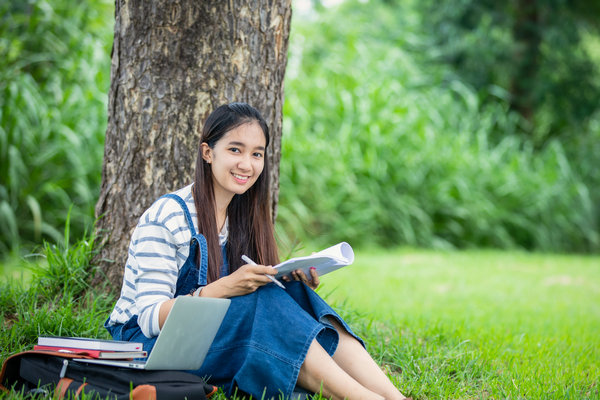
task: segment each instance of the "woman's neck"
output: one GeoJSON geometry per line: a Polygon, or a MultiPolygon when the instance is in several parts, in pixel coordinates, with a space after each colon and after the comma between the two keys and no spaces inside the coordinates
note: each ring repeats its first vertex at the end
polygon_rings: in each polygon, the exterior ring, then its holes
{"type": "Polygon", "coordinates": [[[223,210],[222,212],[218,210],[216,211],[216,215],[217,231],[220,232],[221,232],[225,223],[227,216],[227,209],[223,210]]]}
{"type": "Polygon", "coordinates": [[[217,226],[218,233],[222,231],[227,215],[227,209],[234,195],[228,196],[219,195],[219,193],[215,193],[215,215],[217,226]]]}

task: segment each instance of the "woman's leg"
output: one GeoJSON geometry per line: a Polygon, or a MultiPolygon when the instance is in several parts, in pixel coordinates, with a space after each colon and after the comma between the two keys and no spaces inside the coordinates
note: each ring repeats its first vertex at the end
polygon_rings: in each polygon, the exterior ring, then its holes
{"type": "Polygon", "coordinates": [[[368,389],[359,383],[336,363],[315,339],[310,346],[298,377],[297,384],[307,390],[317,393],[322,391],[323,396],[334,399],[365,400],[369,399],[378,400],[382,399],[382,396],[368,389]]]}
{"type": "Polygon", "coordinates": [[[362,345],[352,336],[336,321],[332,317],[329,320],[338,332],[340,340],[337,349],[333,356],[333,360],[356,381],[366,388],[380,395],[389,400],[406,398],[393,384],[362,345]]]}

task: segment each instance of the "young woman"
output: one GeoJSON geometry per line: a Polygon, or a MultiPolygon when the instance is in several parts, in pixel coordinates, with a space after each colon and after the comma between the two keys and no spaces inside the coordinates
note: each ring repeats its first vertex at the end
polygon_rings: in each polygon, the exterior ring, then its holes
{"type": "Polygon", "coordinates": [[[273,265],[279,262],[270,213],[267,149],[269,138],[268,126],[256,109],[244,103],[233,103],[217,108],[205,122],[199,148],[194,183],[159,199],[143,214],[132,236],[121,295],[105,325],[115,339],[143,342],[146,350],[151,350],[176,297],[182,295],[231,298],[230,307],[198,375],[210,377],[210,383],[221,386],[229,396],[236,390],[261,398],[289,397],[296,387],[337,399],[399,399],[404,398],[365,350],[363,342],[337,314],[313,291],[319,284],[319,277],[313,269],[309,278],[299,270],[285,285],[285,290],[275,285],[266,275],[276,275],[273,265]],[[240,257],[245,254],[259,265],[246,264],[240,257]],[[201,262],[202,253],[208,256],[208,262],[201,262]],[[198,249],[204,242],[206,238],[204,253],[198,249]]]}

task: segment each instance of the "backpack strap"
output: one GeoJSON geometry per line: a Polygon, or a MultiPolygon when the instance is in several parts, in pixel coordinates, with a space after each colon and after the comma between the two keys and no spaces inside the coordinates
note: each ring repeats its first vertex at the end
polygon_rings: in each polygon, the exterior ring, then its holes
{"type": "Polygon", "coordinates": [[[0,377],[0,390],[9,394],[11,389],[28,394],[33,394],[35,398],[40,398],[39,394],[43,393],[51,397],[53,392],[57,399],[75,399],[79,397],[92,399],[101,398],[109,398],[117,400],[147,400],[151,398],[182,400],[188,398],[204,400],[216,393],[218,388],[209,384],[202,378],[189,372],[165,370],[140,370],[87,363],[76,354],[48,351],[24,351],[8,357],[2,365],[0,377]]]}

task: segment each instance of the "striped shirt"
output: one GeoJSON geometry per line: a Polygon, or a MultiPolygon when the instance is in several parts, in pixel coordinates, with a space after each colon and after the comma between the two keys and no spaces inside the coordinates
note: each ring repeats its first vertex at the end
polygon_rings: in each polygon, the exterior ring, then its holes
{"type": "MultiPolygon", "coordinates": [[[[109,325],[124,324],[134,316],[138,315],[138,323],[144,335],[148,337],[153,337],[159,335],[159,310],[162,303],[174,297],[179,272],[188,257],[191,233],[183,211],[179,203],[170,198],[160,198],[142,215],[133,233],[129,247],[121,294],[110,316],[109,325]]],[[[191,189],[192,184],[173,192],[184,200],[190,212],[196,232],[198,231],[197,216],[191,189]]],[[[228,239],[227,220],[219,236],[219,242],[222,246],[228,239]]]]}

